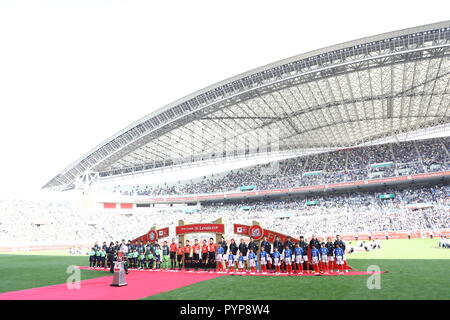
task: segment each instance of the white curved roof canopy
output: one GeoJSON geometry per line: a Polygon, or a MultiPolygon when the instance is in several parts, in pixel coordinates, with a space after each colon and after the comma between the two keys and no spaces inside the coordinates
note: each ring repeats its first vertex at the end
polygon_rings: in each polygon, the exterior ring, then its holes
{"type": "Polygon", "coordinates": [[[197,162],[207,159],[217,159],[249,154],[269,153],[273,151],[337,149],[381,141],[403,133],[450,124],[450,21],[402,30],[340,44],[293,57],[247,72],[213,85],[174,102],[137,121],[100,144],[72,164],[47,183],[44,188],[66,190],[73,188],[76,178],[87,171],[99,173],[100,177],[118,176],[176,164],[197,162]]]}

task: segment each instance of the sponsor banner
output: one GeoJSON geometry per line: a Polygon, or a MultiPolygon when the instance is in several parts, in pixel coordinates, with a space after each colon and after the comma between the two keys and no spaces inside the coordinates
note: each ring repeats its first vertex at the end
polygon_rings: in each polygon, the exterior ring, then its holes
{"type": "Polygon", "coordinates": [[[434,207],[434,204],[430,203],[412,203],[410,204],[406,204],[405,207],[409,209],[415,210],[416,209],[423,209],[427,208],[434,207]]]}
{"type": "Polygon", "coordinates": [[[211,199],[218,198],[224,198],[227,196],[224,194],[214,194],[210,195],[206,195],[198,196],[191,199],[195,199],[200,200],[205,199],[209,199],[213,198],[211,199]]]}
{"type": "Polygon", "coordinates": [[[379,163],[371,164],[371,168],[389,167],[393,166],[394,163],[392,162],[387,162],[383,163],[379,163]]]}
{"type": "Polygon", "coordinates": [[[379,195],[379,199],[393,199],[395,198],[395,194],[393,193],[389,193],[391,194],[383,194],[379,195]]]}
{"type": "MultiPolygon", "coordinates": [[[[275,241],[276,236],[280,236],[280,241],[285,242],[288,236],[277,232],[265,229],[261,229],[263,230],[263,235],[261,238],[262,240],[262,237],[266,236],[268,241],[271,242],[275,241]]],[[[252,226],[238,224],[234,224],[234,233],[242,235],[250,236],[251,228],[252,226]]],[[[291,241],[297,242],[300,240],[291,237],[291,241]]]]}
{"type": "Polygon", "coordinates": [[[268,190],[258,191],[258,195],[263,194],[274,194],[283,193],[287,193],[291,191],[291,189],[276,189],[272,190],[268,190]]]}
{"type": "Polygon", "coordinates": [[[374,232],[373,234],[372,232],[372,237],[375,238],[381,239],[385,237],[386,233],[384,232],[374,232]]]}
{"type": "Polygon", "coordinates": [[[450,171],[445,171],[447,172],[439,172],[431,173],[421,174],[415,175],[410,178],[414,179],[418,179],[431,177],[438,176],[450,175],[450,171]]]}
{"type": "Polygon", "coordinates": [[[234,224],[234,233],[237,234],[241,234],[248,235],[249,233],[249,226],[245,225],[238,224],[234,224]]]}
{"type": "Polygon", "coordinates": [[[169,235],[169,227],[165,227],[167,228],[159,229],[157,230],[158,238],[168,237],[169,235]]]}
{"type": "Polygon", "coordinates": [[[347,241],[354,241],[357,236],[359,240],[369,240],[369,235],[373,241],[376,239],[384,240],[387,235],[389,239],[408,239],[408,234],[412,238],[417,238],[428,237],[432,234],[434,237],[445,236],[450,236],[450,230],[442,229],[443,230],[428,231],[430,230],[425,230],[403,231],[405,230],[397,231],[375,232],[371,233],[357,234],[346,234],[340,235],[340,239],[347,241]]]}
{"type": "Polygon", "coordinates": [[[136,243],[141,241],[146,242],[148,241],[148,235],[146,234],[144,235],[139,237],[133,240],[132,239],[132,243],[136,243]]]}
{"type": "Polygon", "coordinates": [[[169,227],[164,228],[160,229],[156,230],[150,230],[145,234],[139,237],[132,240],[132,243],[137,243],[135,242],[143,241],[145,244],[148,240],[149,241],[153,242],[160,238],[168,237],[169,235],[169,227]]]}
{"type": "Polygon", "coordinates": [[[407,234],[406,233],[394,232],[388,232],[389,239],[405,239],[407,238],[407,234]]]}
{"type": "Polygon", "coordinates": [[[32,251],[53,250],[68,250],[71,248],[79,248],[83,249],[92,247],[92,244],[81,244],[77,243],[79,244],[57,245],[50,245],[28,246],[24,245],[16,246],[10,246],[0,247],[0,252],[6,252],[27,251],[32,251]]]}
{"type": "Polygon", "coordinates": [[[224,233],[224,224],[192,224],[190,225],[177,226],[176,229],[176,233],[177,235],[181,234],[196,233],[224,233]]]}
{"type": "Polygon", "coordinates": [[[226,197],[229,198],[236,197],[249,196],[253,196],[258,195],[258,192],[254,191],[255,192],[244,192],[236,193],[226,194],[226,197]]]}
{"type": "Polygon", "coordinates": [[[410,176],[403,176],[399,177],[394,177],[388,178],[376,179],[368,180],[368,184],[381,183],[392,182],[396,181],[409,180],[410,178],[410,176]]]}
{"type": "Polygon", "coordinates": [[[326,185],[326,188],[335,188],[344,187],[355,186],[359,185],[366,184],[366,181],[364,180],[359,180],[361,181],[348,182],[338,183],[330,184],[326,185]]]}
{"type": "Polygon", "coordinates": [[[323,185],[318,185],[320,186],[310,186],[300,187],[292,188],[292,191],[295,192],[301,191],[314,190],[324,189],[327,186],[323,185]]]}
{"type": "Polygon", "coordinates": [[[199,212],[199,209],[197,208],[193,208],[195,209],[184,209],[183,212],[187,214],[195,213],[199,212]]]}
{"type": "Polygon", "coordinates": [[[248,186],[243,186],[239,187],[239,190],[244,191],[251,191],[255,189],[256,189],[256,185],[250,185],[248,186]]]}
{"type": "Polygon", "coordinates": [[[321,170],[317,171],[305,172],[304,171],[303,176],[308,176],[319,175],[323,173],[323,171],[321,170]]]}
{"type": "Polygon", "coordinates": [[[413,231],[415,232],[411,232],[411,238],[420,238],[421,236],[421,235],[420,231],[413,231]]]}
{"type": "MultiPolygon", "coordinates": [[[[268,241],[271,242],[275,241],[276,236],[279,236],[281,242],[285,242],[286,241],[288,236],[287,235],[276,232],[270,230],[264,229],[264,236],[266,236],[268,241]]],[[[294,242],[298,242],[299,240],[291,237],[291,241],[294,242]]]]}

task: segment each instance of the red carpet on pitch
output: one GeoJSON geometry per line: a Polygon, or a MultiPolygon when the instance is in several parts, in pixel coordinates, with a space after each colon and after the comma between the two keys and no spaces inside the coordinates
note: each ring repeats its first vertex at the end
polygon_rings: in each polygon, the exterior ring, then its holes
{"type": "MultiPolygon", "coordinates": [[[[195,272],[181,271],[177,272],[167,271],[133,270],[126,277],[128,285],[121,287],[111,287],[112,276],[106,276],[94,279],[84,280],[80,282],[80,289],[68,289],[66,284],[62,284],[30,289],[0,293],[0,300],[133,300],[143,298],[163,292],[172,290],[207,280],[223,276],[290,276],[286,273],[275,274],[271,273],[263,274],[259,272],[254,274],[246,272],[242,274],[237,272],[230,273],[204,272],[195,272]]],[[[352,270],[339,275],[346,276],[368,275],[375,274],[362,271],[352,270]]],[[[292,274],[293,277],[314,276],[319,276],[310,272],[301,274],[292,274]]],[[[339,276],[334,272],[327,274],[321,274],[320,276],[339,276]]],[[[80,265],[79,269],[92,269],[80,265]]],[[[105,271],[106,269],[101,268],[93,270],[100,270],[105,271]]],[[[383,271],[374,273],[385,273],[383,271]]]]}
{"type": "Polygon", "coordinates": [[[66,283],[62,284],[30,289],[0,293],[0,300],[133,300],[142,298],[193,284],[222,276],[221,274],[211,273],[190,273],[164,272],[164,276],[159,272],[132,272],[126,276],[128,286],[114,287],[110,286],[112,280],[112,276],[108,276],[80,281],[80,289],[68,289],[66,283]]]}

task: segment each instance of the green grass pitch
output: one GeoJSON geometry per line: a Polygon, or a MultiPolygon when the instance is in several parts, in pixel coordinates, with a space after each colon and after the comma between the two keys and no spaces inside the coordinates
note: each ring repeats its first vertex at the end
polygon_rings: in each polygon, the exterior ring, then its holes
{"type": "MultiPolygon", "coordinates": [[[[450,249],[437,248],[438,239],[414,239],[412,240],[394,240],[382,241],[383,249],[370,252],[359,252],[347,256],[350,265],[357,270],[366,270],[368,266],[374,265],[389,273],[381,274],[380,289],[367,289],[368,276],[300,277],[282,277],[270,276],[264,277],[224,276],[149,297],[145,299],[220,299],[231,300],[254,299],[419,299],[450,299],[450,249]]],[[[69,265],[88,265],[88,258],[84,256],[69,256],[62,252],[52,252],[0,254],[0,269],[1,273],[0,292],[4,292],[64,283],[68,276],[65,271],[69,265]]],[[[109,272],[81,270],[82,280],[109,275],[109,272]]]]}

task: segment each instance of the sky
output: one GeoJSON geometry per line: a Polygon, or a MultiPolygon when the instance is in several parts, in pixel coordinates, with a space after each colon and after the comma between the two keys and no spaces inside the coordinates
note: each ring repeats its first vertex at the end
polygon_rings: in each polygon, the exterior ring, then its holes
{"type": "Polygon", "coordinates": [[[159,108],[195,91],[245,71],[302,53],[347,41],[391,31],[442,21],[449,19],[450,5],[448,1],[384,1],[253,1],[215,1],[59,0],[0,0],[0,139],[1,145],[0,168],[0,196],[17,193],[38,194],[41,187],[67,166],[101,142],[138,119],[159,108]]]}

